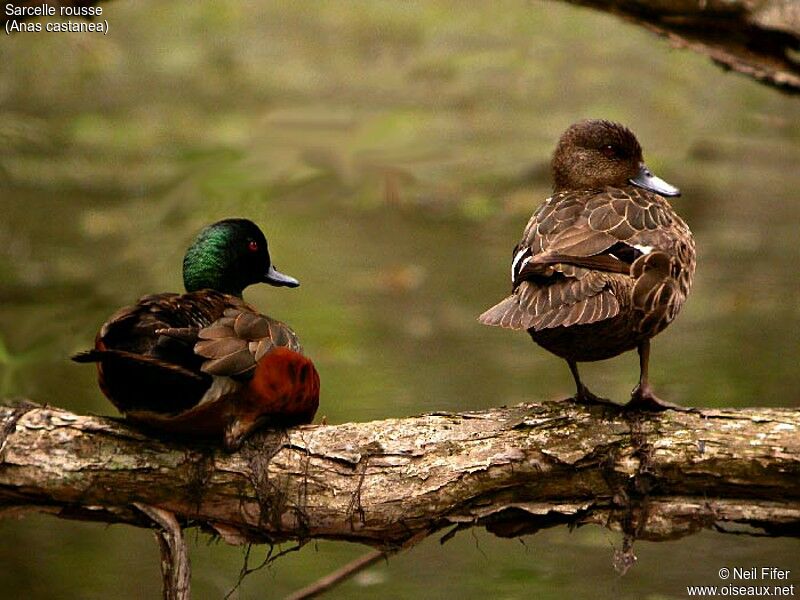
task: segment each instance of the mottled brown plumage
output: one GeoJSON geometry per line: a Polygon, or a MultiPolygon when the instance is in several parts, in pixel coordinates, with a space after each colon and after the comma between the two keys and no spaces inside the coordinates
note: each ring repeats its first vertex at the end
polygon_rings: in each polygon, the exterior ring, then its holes
{"type": "Polygon", "coordinates": [[[562,137],[552,159],[556,192],[535,211],[512,255],[512,294],[479,317],[483,324],[526,330],[539,345],[568,361],[576,381],[578,400],[594,399],[579,379],[576,362],[603,360],[638,347],[643,362],[640,383],[634,391],[633,404],[659,406],[646,378],[649,341],[676,317],[690,290],[695,266],[695,246],[690,230],[659,192],[677,196],[678,191],[651,174],[644,165],[639,144],[627,128],[604,121],[583,121],[572,126],[562,137]]]}

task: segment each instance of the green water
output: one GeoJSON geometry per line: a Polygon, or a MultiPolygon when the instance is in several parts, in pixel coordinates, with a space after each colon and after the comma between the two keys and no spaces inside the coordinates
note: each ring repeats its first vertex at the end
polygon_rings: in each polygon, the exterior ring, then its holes
{"type": "MultiPolygon", "coordinates": [[[[425,411],[474,409],[565,396],[573,392],[567,367],[519,334],[481,327],[474,317],[506,293],[509,254],[532,210],[549,192],[547,158],[561,130],[586,115],[622,120],[637,133],[652,169],[685,192],[674,204],[695,232],[699,258],[695,287],[679,319],[654,341],[651,378],[659,393],[672,401],[703,406],[798,406],[800,254],[796,240],[800,214],[800,102],[721,70],[616,19],[550,2],[324,2],[314,3],[178,1],[117,1],[104,4],[111,34],[19,34],[3,38],[0,50],[0,397],[21,396],[83,412],[114,414],[96,387],[93,369],[68,362],[68,354],[89,346],[99,325],[113,310],[145,293],[180,289],[181,254],[198,227],[219,217],[246,216],[263,225],[277,266],[302,281],[300,289],[251,288],[246,299],[297,329],[323,380],[322,414],[334,423],[411,415],[425,411]]],[[[598,528],[551,530],[520,540],[500,540],[480,531],[462,533],[442,547],[435,538],[360,575],[330,597],[577,598],[684,598],[686,584],[717,584],[720,566],[775,566],[800,573],[797,542],[706,533],[670,543],[637,543],[638,564],[622,579],[611,568],[619,536],[598,528]]],[[[148,532],[39,517],[0,521],[0,598],[150,598],[159,595],[157,547],[148,532]]],[[[320,541],[248,577],[241,598],[279,598],[357,556],[364,547],[320,541]]],[[[191,533],[195,597],[220,598],[235,585],[244,552],[191,533]]],[[[637,378],[637,357],[628,355],[582,368],[591,389],[623,402],[637,378]]],[[[253,549],[251,564],[263,558],[264,549],[253,549]]]]}

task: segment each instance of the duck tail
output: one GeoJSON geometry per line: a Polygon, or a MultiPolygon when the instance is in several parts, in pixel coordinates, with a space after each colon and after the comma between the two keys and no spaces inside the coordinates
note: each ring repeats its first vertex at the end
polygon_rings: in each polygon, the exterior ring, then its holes
{"type": "Polygon", "coordinates": [[[93,349],[90,350],[82,351],[71,356],[71,360],[79,363],[83,363],[98,362],[102,360],[104,351],[93,349]]]}
{"type": "Polygon", "coordinates": [[[499,303],[490,308],[478,317],[478,321],[485,325],[494,326],[516,330],[527,329],[531,326],[528,322],[530,319],[520,305],[519,298],[516,294],[512,294],[499,303]]]}
{"type": "Polygon", "coordinates": [[[93,349],[80,352],[72,356],[71,360],[80,363],[86,363],[95,362],[103,364],[110,363],[116,365],[122,365],[130,369],[137,369],[141,371],[156,371],[199,382],[207,382],[208,377],[194,372],[177,364],[170,363],[154,357],[116,349],[93,349]]]}

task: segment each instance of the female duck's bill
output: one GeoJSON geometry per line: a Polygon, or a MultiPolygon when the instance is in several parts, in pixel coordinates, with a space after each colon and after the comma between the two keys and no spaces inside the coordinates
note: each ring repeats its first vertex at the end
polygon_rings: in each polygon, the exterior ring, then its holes
{"type": "Polygon", "coordinates": [[[268,269],[264,276],[263,282],[278,287],[284,286],[293,288],[299,286],[300,282],[296,279],[277,270],[271,263],[268,269]]]}
{"type": "Polygon", "coordinates": [[[675,197],[680,196],[681,192],[678,188],[668,183],[651,172],[645,164],[641,164],[639,172],[637,176],[629,180],[630,183],[646,190],[668,197],[675,197]]]}

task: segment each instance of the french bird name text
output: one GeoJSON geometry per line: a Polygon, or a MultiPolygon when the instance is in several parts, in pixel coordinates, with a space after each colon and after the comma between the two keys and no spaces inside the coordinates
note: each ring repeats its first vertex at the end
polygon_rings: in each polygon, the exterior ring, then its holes
{"type": "Polygon", "coordinates": [[[56,7],[45,3],[31,6],[19,6],[9,3],[5,4],[5,12],[6,16],[15,17],[24,17],[53,16],[57,15],[68,17],[74,16],[89,17],[94,17],[101,16],[103,12],[102,7],[96,6],[64,6],[56,7]]]}

